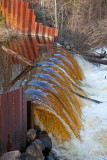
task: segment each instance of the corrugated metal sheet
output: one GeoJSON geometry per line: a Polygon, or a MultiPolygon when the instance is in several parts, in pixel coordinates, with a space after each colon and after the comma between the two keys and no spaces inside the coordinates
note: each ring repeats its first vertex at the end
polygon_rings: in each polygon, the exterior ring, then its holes
{"type": "Polygon", "coordinates": [[[7,151],[16,150],[14,149],[23,150],[25,147],[26,143],[26,139],[27,123],[27,105],[26,98],[24,93],[24,89],[22,88],[16,90],[4,93],[5,94],[0,94],[0,155],[5,152],[7,151]]]}
{"type": "Polygon", "coordinates": [[[57,37],[58,35],[58,29],[42,25],[41,23],[35,22],[36,17],[35,17],[34,13],[34,9],[29,9],[29,2],[25,2],[22,0],[1,0],[1,4],[0,8],[1,12],[5,17],[6,15],[6,23],[9,27],[10,25],[12,29],[18,29],[21,34],[32,35],[36,35],[48,37],[57,37]]]}
{"type": "MultiPolygon", "coordinates": [[[[24,37],[19,37],[16,39],[12,39],[14,40],[9,41],[9,46],[7,47],[20,55],[33,62],[34,60],[34,59],[38,58],[39,54],[39,48],[45,47],[43,46],[46,45],[44,46],[48,48],[48,49],[52,49],[53,47],[53,39],[50,40],[49,38],[41,37],[35,37],[28,36],[24,37]]],[[[24,64],[23,62],[9,55],[8,55],[10,59],[12,64],[24,64]]]]}

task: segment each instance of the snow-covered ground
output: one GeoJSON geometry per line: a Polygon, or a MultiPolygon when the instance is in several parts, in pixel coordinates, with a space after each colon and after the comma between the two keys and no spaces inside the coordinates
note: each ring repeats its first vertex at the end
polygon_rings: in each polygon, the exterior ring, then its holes
{"type": "Polygon", "coordinates": [[[96,55],[99,55],[104,53],[106,51],[107,54],[107,46],[103,46],[103,47],[98,48],[92,52],[96,55]]]}
{"type": "Polygon", "coordinates": [[[58,155],[60,155],[62,159],[77,160],[107,160],[107,65],[101,65],[97,66],[93,65],[78,57],[77,58],[79,63],[83,70],[86,80],[83,81],[84,87],[83,86],[84,89],[91,98],[101,101],[103,103],[98,104],[91,102],[85,101],[85,106],[83,106],[82,111],[82,121],[83,127],[80,132],[81,137],[81,141],[77,140],[78,139],[69,140],[68,142],[60,143],[61,144],[55,146],[55,143],[53,146],[58,155]]]}

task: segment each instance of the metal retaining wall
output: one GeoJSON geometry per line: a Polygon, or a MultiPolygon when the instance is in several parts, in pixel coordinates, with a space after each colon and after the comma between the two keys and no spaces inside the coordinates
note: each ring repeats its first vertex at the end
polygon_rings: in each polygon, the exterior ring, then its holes
{"type": "Polygon", "coordinates": [[[26,139],[27,123],[27,105],[26,98],[24,93],[24,89],[22,88],[16,90],[8,92],[5,93],[0,95],[0,155],[5,152],[18,149],[23,151],[23,150],[25,147],[26,143],[26,139]]]}
{"type": "MultiPolygon", "coordinates": [[[[27,36],[23,37],[19,37],[16,39],[14,39],[8,42],[8,48],[12,50],[20,55],[33,62],[34,60],[34,59],[38,58],[39,54],[40,56],[39,52],[39,48],[40,49],[44,48],[44,46],[49,49],[53,49],[53,42],[54,44],[53,40],[48,39],[50,38],[40,37],[36,37],[27,36]]],[[[24,62],[20,61],[19,59],[15,58],[12,56],[8,55],[11,62],[11,64],[23,64],[24,66],[24,62]]]]}
{"type": "Polygon", "coordinates": [[[1,0],[1,4],[0,8],[1,12],[5,17],[6,15],[6,24],[12,28],[13,29],[17,29],[21,34],[30,35],[36,35],[48,37],[57,37],[58,35],[58,29],[42,25],[42,23],[39,23],[35,22],[36,17],[35,17],[34,13],[34,9],[29,9],[29,3],[22,0],[1,0]]]}

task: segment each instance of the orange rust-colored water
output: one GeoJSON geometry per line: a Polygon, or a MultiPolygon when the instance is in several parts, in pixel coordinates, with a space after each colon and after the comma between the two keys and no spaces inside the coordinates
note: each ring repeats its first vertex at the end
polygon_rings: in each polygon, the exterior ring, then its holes
{"type": "Polygon", "coordinates": [[[33,104],[32,103],[34,109],[35,123],[39,125],[43,129],[44,129],[53,134],[57,141],[60,137],[62,141],[63,140],[67,140],[71,137],[75,135],[78,139],[80,137],[79,132],[81,128],[81,108],[83,104],[82,100],[74,93],[78,93],[82,95],[85,95],[81,88],[81,82],[84,78],[84,76],[80,67],[74,57],[71,55],[66,51],[60,48],[56,49],[51,50],[51,53],[49,57],[44,60],[46,64],[39,68],[39,71],[37,75],[29,84],[29,85],[33,90],[36,94],[36,99],[33,104]],[[52,65],[48,65],[51,61],[52,65]],[[41,93],[37,92],[40,91],[41,93]]]}
{"type": "Polygon", "coordinates": [[[44,106],[36,105],[36,107],[34,111],[34,113],[36,116],[36,121],[39,121],[39,123],[42,127],[42,124],[45,124],[45,129],[49,132],[51,131],[54,137],[56,137],[56,140],[59,141],[59,137],[63,140],[65,140],[69,138],[70,138],[70,134],[66,129],[66,128],[59,118],[58,118],[52,113],[48,111],[46,111],[46,108],[44,106]],[[44,107],[44,111],[43,109],[44,107]]]}

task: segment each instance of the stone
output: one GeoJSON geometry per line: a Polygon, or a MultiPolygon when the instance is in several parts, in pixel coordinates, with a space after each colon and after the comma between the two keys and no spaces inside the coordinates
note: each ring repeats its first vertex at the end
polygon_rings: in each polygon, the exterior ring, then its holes
{"type": "Polygon", "coordinates": [[[40,127],[37,125],[35,125],[34,128],[36,131],[37,136],[41,131],[40,127]]]}
{"type": "Polygon", "coordinates": [[[45,146],[42,141],[41,141],[37,139],[32,143],[35,147],[38,146],[39,146],[42,151],[45,149],[45,146]]]}
{"type": "Polygon", "coordinates": [[[27,153],[35,157],[37,156],[36,150],[34,145],[32,144],[28,146],[26,150],[26,154],[27,153]]]}
{"type": "Polygon", "coordinates": [[[46,135],[46,137],[44,134],[42,138],[42,136],[40,137],[39,138],[40,141],[42,141],[45,147],[45,151],[44,149],[43,153],[46,157],[48,155],[52,148],[52,142],[50,137],[46,135]]]}
{"type": "Polygon", "coordinates": [[[26,153],[22,153],[22,154],[18,160],[36,160],[36,159],[33,155],[26,153]]]}
{"type": "Polygon", "coordinates": [[[20,158],[21,153],[17,150],[15,151],[11,151],[3,154],[0,158],[0,160],[18,160],[19,156],[20,158]]]}
{"type": "Polygon", "coordinates": [[[66,49],[69,50],[71,49],[70,45],[66,45],[66,49]]]}
{"type": "Polygon", "coordinates": [[[39,137],[44,137],[48,136],[48,132],[44,130],[42,130],[39,135],[39,137]]]}
{"type": "Polygon", "coordinates": [[[37,160],[44,160],[44,157],[42,152],[39,146],[38,145],[36,146],[32,144],[31,145],[27,147],[26,152],[27,153],[35,157],[36,159],[37,160]]]}
{"type": "Polygon", "coordinates": [[[57,153],[55,151],[51,150],[51,153],[50,151],[49,156],[54,158],[56,160],[58,159],[57,153]]]}
{"type": "Polygon", "coordinates": [[[56,160],[52,157],[50,156],[47,156],[46,158],[45,156],[45,160],[56,160]]]}
{"type": "Polygon", "coordinates": [[[36,130],[34,129],[29,129],[27,132],[27,141],[30,142],[34,141],[36,137],[36,130]]]}

